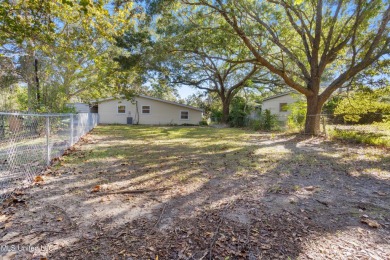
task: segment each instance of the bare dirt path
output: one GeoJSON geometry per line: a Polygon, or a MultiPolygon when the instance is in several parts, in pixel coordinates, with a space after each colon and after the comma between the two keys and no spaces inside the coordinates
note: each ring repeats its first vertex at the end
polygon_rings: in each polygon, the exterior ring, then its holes
{"type": "Polygon", "coordinates": [[[0,253],[10,259],[81,259],[276,259],[390,259],[390,155],[387,149],[330,142],[321,139],[292,135],[258,133],[236,129],[221,129],[181,127],[147,127],[99,126],[41,178],[34,186],[20,193],[3,209],[0,218],[0,243],[4,247],[0,253]],[[19,246],[19,250],[9,250],[11,246],[19,246]]]}

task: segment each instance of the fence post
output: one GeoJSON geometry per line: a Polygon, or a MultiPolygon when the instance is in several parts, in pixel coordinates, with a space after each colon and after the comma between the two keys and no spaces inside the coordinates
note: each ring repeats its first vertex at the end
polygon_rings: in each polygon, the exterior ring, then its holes
{"type": "Polygon", "coordinates": [[[48,167],[50,164],[51,158],[50,160],[51,155],[50,148],[50,137],[49,139],[50,131],[50,120],[49,116],[46,116],[46,154],[47,152],[46,162],[48,167]]]}
{"type": "Polygon", "coordinates": [[[70,114],[70,129],[71,127],[70,132],[70,143],[71,145],[69,146],[73,146],[74,142],[74,119],[73,114],[70,114]]]}

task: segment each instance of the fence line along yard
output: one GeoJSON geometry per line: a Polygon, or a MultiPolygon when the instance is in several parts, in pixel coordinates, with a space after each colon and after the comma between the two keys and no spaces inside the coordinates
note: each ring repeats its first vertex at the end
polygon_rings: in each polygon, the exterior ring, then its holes
{"type": "MultiPolygon", "coordinates": [[[[339,114],[341,115],[324,114],[312,115],[320,117],[320,133],[326,136],[333,133],[337,132],[344,133],[354,133],[384,137],[385,139],[389,139],[390,135],[389,123],[388,119],[390,115],[383,113],[371,113],[366,115],[356,114],[339,114]]],[[[296,126],[300,125],[300,131],[305,134],[304,127],[305,116],[299,116],[294,118],[289,118],[289,116],[284,116],[282,120],[287,128],[290,120],[290,122],[296,120],[296,126]]],[[[282,118],[279,115],[278,119],[282,118]]]]}
{"type": "MultiPolygon", "coordinates": [[[[327,136],[331,132],[338,131],[363,133],[381,136],[390,137],[390,114],[384,113],[369,113],[365,114],[317,114],[311,116],[319,117],[320,129],[320,134],[327,136]]],[[[262,130],[277,130],[294,131],[305,133],[305,128],[304,128],[306,117],[305,113],[289,114],[270,114],[268,120],[266,116],[255,112],[247,116],[242,118],[242,122],[240,126],[253,126],[257,123],[268,123],[269,129],[259,129],[262,130]]]]}
{"type": "Polygon", "coordinates": [[[15,190],[31,183],[36,175],[47,167],[53,159],[62,155],[65,151],[79,140],[84,135],[90,131],[97,125],[99,115],[92,113],[66,114],[36,114],[6,113],[0,112],[0,202],[11,195],[15,190]]]}

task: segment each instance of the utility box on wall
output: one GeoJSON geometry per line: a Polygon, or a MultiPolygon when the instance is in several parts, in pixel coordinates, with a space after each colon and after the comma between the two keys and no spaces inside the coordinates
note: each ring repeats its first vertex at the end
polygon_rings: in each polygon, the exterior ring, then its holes
{"type": "Polygon", "coordinates": [[[133,117],[127,117],[127,124],[132,125],[133,123],[133,117]]]}

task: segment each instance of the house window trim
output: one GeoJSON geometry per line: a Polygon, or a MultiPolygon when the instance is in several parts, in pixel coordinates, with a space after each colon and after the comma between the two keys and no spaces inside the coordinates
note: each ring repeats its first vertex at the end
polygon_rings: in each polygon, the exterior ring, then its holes
{"type": "Polygon", "coordinates": [[[127,110],[127,106],[124,104],[117,104],[117,113],[118,115],[122,115],[126,114],[127,110]],[[119,113],[119,106],[124,106],[125,108],[125,109],[124,113],[119,113]]]}
{"type": "Polygon", "coordinates": [[[151,113],[151,106],[149,105],[141,105],[141,114],[146,115],[150,115],[151,113]],[[143,107],[149,107],[149,113],[144,113],[143,111],[143,107]]]}
{"type": "Polygon", "coordinates": [[[185,121],[189,121],[190,119],[189,114],[190,116],[189,110],[180,110],[179,117],[180,120],[185,121]],[[183,119],[182,116],[182,112],[187,112],[188,114],[188,115],[187,119],[183,119]]]}
{"type": "Polygon", "coordinates": [[[289,103],[284,102],[280,102],[282,103],[279,103],[279,111],[280,113],[284,113],[288,112],[288,106],[287,108],[288,104],[289,103]],[[284,111],[283,108],[283,107],[286,107],[284,111]],[[283,106],[281,105],[284,104],[283,106]]]}

